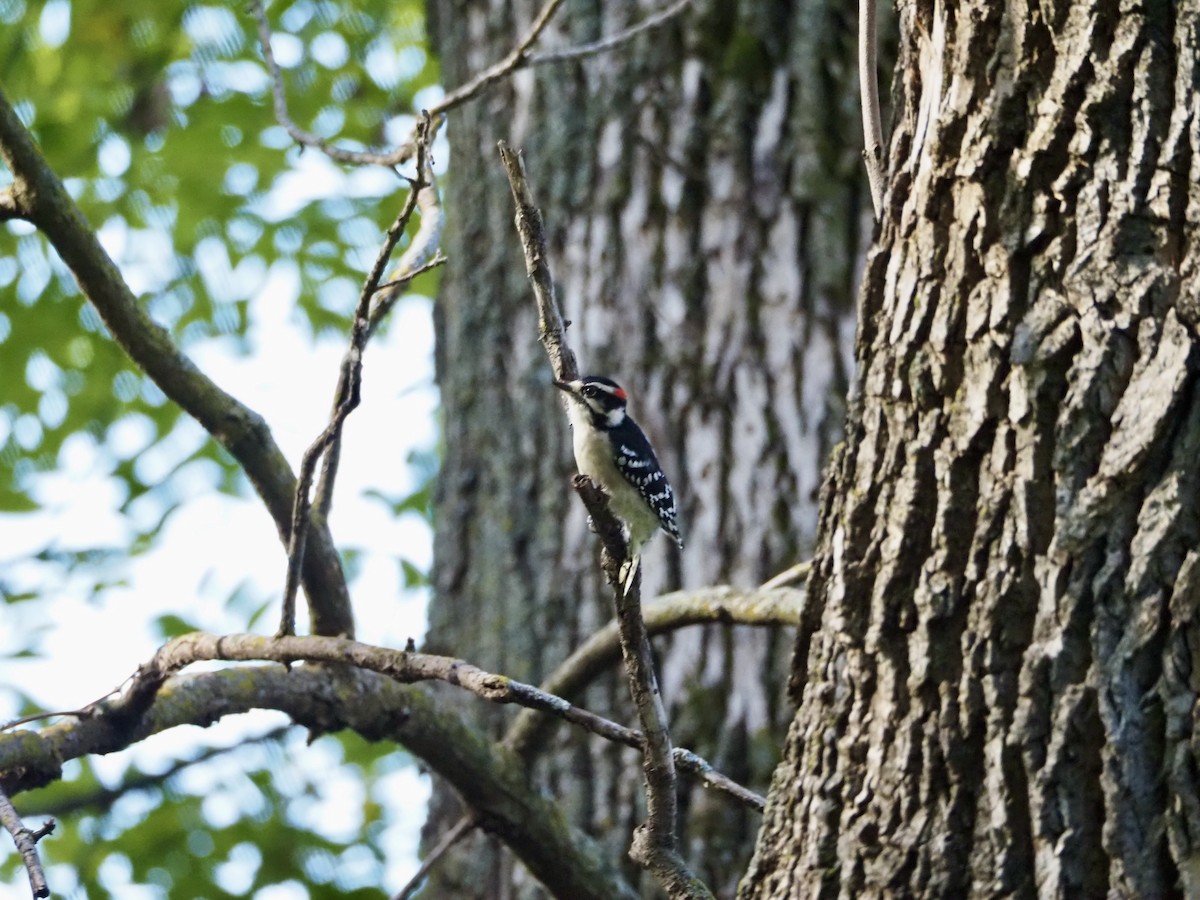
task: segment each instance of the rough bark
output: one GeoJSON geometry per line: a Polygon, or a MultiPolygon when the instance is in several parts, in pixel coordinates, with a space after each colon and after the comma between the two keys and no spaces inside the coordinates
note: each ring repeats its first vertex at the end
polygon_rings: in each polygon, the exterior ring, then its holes
{"type": "Polygon", "coordinates": [[[894,135],[882,233],[864,274],[856,385],[844,448],[830,471],[792,686],[799,703],[743,897],[1171,897],[1200,893],[1200,813],[1195,718],[1200,584],[1198,321],[1200,317],[1200,2],[900,2],[901,36],[894,135]]]}
{"type": "MultiPolygon", "coordinates": [[[[447,267],[437,308],[437,365],[445,416],[445,456],[436,499],[435,590],[429,645],[534,683],[612,616],[583,512],[569,489],[571,439],[537,337],[535,315],[495,147],[500,138],[523,150],[551,241],[552,263],[582,369],[621,378],[679,494],[687,548],[681,554],[656,540],[644,559],[644,597],[677,587],[755,585],[806,555],[813,544],[820,467],[840,433],[852,335],[853,290],[865,219],[853,78],[853,20],[835,2],[697,0],[684,16],[616,51],[586,61],[528,69],[450,117],[447,267]]],[[[743,781],[764,787],[790,714],[781,694],[792,636],[708,626],[658,640],[664,690],[679,744],[693,747],[743,781]]],[[[623,861],[640,814],[637,758],[558,728],[538,772],[576,821],[623,861]]],[[[447,84],[455,84],[508,51],[535,15],[535,3],[431,2],[431,25],[447,84]]],[[[758,820],[683,785],[684,844],[701,877],[728,894],[743,868],[758,820]]],[[[499,850],[475,844],[435,871],[434,893],[456,897],[528,895],[528,876],[500,862],[499,850]]],[[[615,33],[663,5],[623,1],[565,5],[541,45],[566,46],[615,33]]],[[[589,688],[582,705],[628,722],[628,689],[614,674],[589,688]]],[[[435,800],[430,832],[450,827],[453,806],[443,792],[435,800]]]]}

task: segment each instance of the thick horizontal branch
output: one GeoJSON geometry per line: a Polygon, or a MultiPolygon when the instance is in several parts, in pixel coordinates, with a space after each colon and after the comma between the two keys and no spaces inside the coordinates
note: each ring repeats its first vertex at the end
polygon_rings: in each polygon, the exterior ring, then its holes
{"type": "MultiPolygon", "coordinates": [[[[124,696],[105,707],[109,715],[120,720],[134,721],[168,676],[200,661],[276,662],[288,665],[299,662],[341,663],[381,674],[403,683],[436,680],[459,687],[491,702],[515,704],[555,716],[606,739],[639,750],[644,750],[644,738],[639,732],[613,722],[526,683],[483,670],[460,659],[377,647],[355,641],[317,637],[266,637],[258,635],[219,636],[197,632],[169,641],[137,672],[124,696]]],[[[762,799],[714,770],[705,760],[687,750],[679,754],[683,767],[708,786],[724,792],[737,801],[761,810],[762,799]]]]}
{"type": "MultiPolygon", "coordinates": [[[[730,587],[716,587],[691,591],[681,591],[661,596],[643,606],[643,614],[648,632],[653,636],[695,624],[729,624],[765,627],[798,625],[805,595],[803,590],[792,588],[741,590],[730,587]]],[[[539,686],[542,691],[569,699],[578,696],[587,685],[618,662],[621,654],[617,623],[614,619],[590,637],[539,686]]],[[[546,744],[555,720],[528,710],[521,713],[512,724],[505,739],[506,744],[521,756],[531,757],[546,744]]]]}
{"type": "Polygon", "coordinates": [[[88,718],[59,723],[38,731],[22,731],[0,734],[0,786],[12,793],[41,786],[61,777],[61,765],[68,760],[125,749],[154,734],[183,725],[207,726],[226,716],[261,709],[279,710],[316,735],[349,728],[370,740],[396,740],[448,781],[478,814],[480,826],[504,841],[554,896],[602,900],[637,896],[591,840],[568,824],[562,810],[530,781],[527,766],[460,718],[441,709],[429,693],[378,674],[348,667],[300,666],[289,671],[280,666],[242,666],[217,672],[171,677],[164,682],[140,717],[133,720],[99,709],[88,718]]]}
{"type": "MultiPolygon", "coordinates": [[[[135,363],[172,400],[193,417],[239,462],[263,501],[285,545],[288,539],[295,477],[261,416],[218,387],[175,345],[167,331],[155,322],[133,295],[76,204],[41,155],[4,94],[0,90],[0,154],[14,176],[14,197],[30,222],[43,232],[75,277],[84,295],[97,311],[113,337],[135,363]]],[[[340,563],[330,535],[324,527],[314,527],[303,569],[303,584],[310,597],[320,596],[323,602],[313,610],[313,631],[325,634],[352,634],[349,599],[340,563]]]]}

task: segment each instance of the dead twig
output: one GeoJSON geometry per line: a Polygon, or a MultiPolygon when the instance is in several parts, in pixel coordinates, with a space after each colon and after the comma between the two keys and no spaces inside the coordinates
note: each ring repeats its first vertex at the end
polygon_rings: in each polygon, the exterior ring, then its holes
{"type": "Polygon", "coordinates": [[[678,0],[669,7],[648,16],[640,22],[620,32],[593,42],[557,50],[529,53],[528,60],[529,65],[538,65],[576,60],[608,52],[646,32],[661,26],[680,14],[691,4],[693,0],[678,0]]]}
{"type": "MultiPolygon", "coordinates": [[[[350,150],[333,145],[319,136],[299,127],[290,117],[282,74],[271,49],[271,31],[262,0],[252,0],[250,8],[256,20],[265,63],[271,80],[276,120],[298,144],[318,150],[337,162],[359,165],[377,165],[391,167],[405,163],[417,152],[419,138],[415,137],[391,149],[380,152],[350,150]]],[[[529,64],[528,50],[539,37],[564,0],[548,0],[535,18],[531,26],[508,54],[464,84],[446,94],[443,99],[428,110],[429,115],[436,118],[472,99],[489,86],[529,64]]]]}
{"type": "Polygon", "coordinates": [[[450,92],[437,104],[432,108],[431,113],[440,115],[472,99],[486,88],[517,70],[529,64],[528,50],[537,40],[561,5],[564,0],[549,0],[544,5],[525,34],[506,56],[478,74],[468,82],[450,92]]]}
{"type": "Polygon", "coordinates": [[[445,257],[440,256],[441,237],[444,226],[444,217],[433,171],[431,155],[425,155],[425,171],[419,174],[426,185],[417,192],[416,201],[421,221],[408,247],[401,255],[387,282],[378,285],[376,296],[372,299],[369,317],[368,336],[372,335],[404,293],[407,286],[415,276],[445,262],[445,257]]]}
{"type": "Polygon", "coordinates": [[[478,825],[478,817],[472,812],[463,816],[444,834],[439,842],[430,852],[422,862],[417,871],[401,890],[394,895],[392,900],[409,900],[416,892],[428,874],[442,857],[478,825]]]}
{"type": "Polygon", "coordinates": [[[79,718],[88,716],[92,714],[86,709],[59,711],[49,711],[36,713],[14,719],[0,725],[0,733],[22,725],[48,718],[63,717],[74,717],[79,718]]]}
{"type": "Polygon", "coordinates": [[[792,566],[769,579],[758,590],[766,591],[800,582],[806,581],[811,570],[812,561],[805,561],[792,566]]]}
{"type": "MultiPolygon", "coordinates": [[[[390,228],[364,283],[352,320],[349,347],[340,367],[338,384],[335,392],[334,411],[327,426],[305,452],[298,475],[292,511],[283,607],[278,635],[294,634],[296,596],[305,549],[310,509],[309,494],[317,462],[339,439],[344,421],[359,404],[361,397],[362,358],[370,332],[370,307],[391,254],[403,234],[416,207],[418,194],[427,186],[423,179],[428,170],[427,160],[428,146],[432,138],[432,118],[426,113],[418,130],[417,173],[403,208],[390,228]]],[[[331,468],[325,481],[322,508],[327,509],[336,471],[331,468]]]]}
{"type": "Polygon", "coordinates": [[[290,117],[282,73],[274,56],[271,44],[271,31],[262,0],[251,0],[249,9],[255,17],[264,59],[271,82],[275,119],[300,146],[315,148],[337,162],[358,165],[376,165],[391,167],[402,164],[412,158],[416,150],[415,138],[393,149],[382,152],[348,150],[334,145],[317,135],[298,126],[290,117]]]}
{"type": "Polygon", "coordinates": [[[20,853],[27,872],[33,897],[37,900],[51,896],[36,846],[37,842],[43,837],[53,832],[56,824],[53,819],[47,820],[42,827],[34,831],[26,828],[7,795],[0,789],[0,821],[9,832],[17,849],[20,853]]]}
{"type": "MultiPolygon", "coordinates": [[[[693,0],[678,0],[669,7],[618,33],[587,44],[536,53],[530,50],[540,37],[564,0],[548,0],[536,16],[530,26],[505,56],[447,94],[427,111],[435,119],[476,97],[486,89],[517,71],[530,66],[576,60],[612,51],[641,34],[661,26],[683,12],[693,0]]],[[[271,48],[271,29],[262,0],[251,0],[250,9],[255,18],[260,42],[271,85],[275,119],[300,146],[316,149],[335,161],[346,164],[393,167],[411,160],[417,151],[416,136],[392,148],[379,151],[353,150],[338,146],[296,124],[289,112],[283,75],[271,48]]]]}
{"type": "Polygon", "coordinates": [[[533,199],[528,183],[521,154],[502,141],[498,145],[500,155],[507,174],[516,210],[515,222],[523,247],[528,276],[533,288],[538,311],[539,339],[547,352],[555,381],[572,381],[579,377],[578,365],[574,354],[566,342],[566,326],[557,302],[553,279],[549,268],[544,226],[540,211],[533,199]]]}

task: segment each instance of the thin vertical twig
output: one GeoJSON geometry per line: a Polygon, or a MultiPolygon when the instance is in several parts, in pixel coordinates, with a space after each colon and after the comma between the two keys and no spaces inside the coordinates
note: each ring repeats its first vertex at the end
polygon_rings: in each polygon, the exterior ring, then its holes
{"type": "Polygon", "coordinates": [[[458,820],[443,836],[422,862],[417,871],[401,890],[394,895],[391,900],[409,900],[416,892],[431,870],[443,856],[474,829],[478,823],[478,817],[473,813],[468,813],[458,820]]]}
{"type": "Polygon", "coordinates": [[[623,661],[631,694],[644,735],[643,764],[647,810],[646,821],[636,828],[629,856],[656,877],[669,897],[681,900],[711,900],[712,894],[704,884],[692,874],[679,851],[676,833],[677,807],[675,758],[665,709],[655,674],[651,647],[641,608],[641,574],[640,567],[627,587],[619,583],[618,573],[628,550],[621,525],[609,508],[607,496],[592,479],[578,474],[573,485],[587,509],[604,548],[602,563],[612,586],[623,661]]]}
{"type": "Polygon", "coordinates": [[[37,900],[51,896],[36,846],[40,839],[54,830],[55,824],[53,819],[47,820],[43,826],[35,832],[26,827],[6,794],[0,789],[0,821],[12,837],[15,845],[21,856],[28,875],[32,896],[37,900]]]}
{"type": "Polygon", "coordinates": [[[566,326],[557,302],[553,280],[549,267],[543,220],[529,188],[521,154],[502,140],[497,146],[509,181],[516,211],[515,222],[525,253],[527,273],[533,288],[538,311],[539,339],[547,352],[555,380],[570,381],[580,377],[576,359],[565,339],[566,326]]]}
{"type": "Polygon", "coordinates": [[[878,222],[882,214],[884,186],[883,135],[877,72],[876,0],[859,0],[859,15],[858,51],[861,106],[864,134],[864,157],[875,218],[878,222]]]}
{"type": "MultiPolygon", "coordinates": [[[[388,230],[375,261],[365,281],[355,310],[350,333],[350,344],[340,367],[333,414],[327,426],[305,452],[297,478],[291,518],[283,606],[278,636],[295,634],[295,604],[305,550],[310,509],[309,495],[318,461],[339,438],[344,420],[360,403],[362,358],[370,332],[370,308],[392,252],[402,236],[417,205],[418,194],[424,186],[423,177],[432,129],[430,117],[425,113],[418,132],[417,173],[403,208],[388,230]]],[[[326,492],[333,492],[333,472],[324,484],[326,492]]]]}
{"type": "MultiPolygon", "coordinates": [[[[387,283],[378,285],[369,303],[365,341],[369,340],[406,291],[407,287],[416,276],[446,262],[439,249],[444,220],[432,168],[432,161],[428,148],[434,137],[432,130],[426,135],[425,148],[418,160],[418,178],[413,187],[417,209],[421,214],[419,226],[408,247],[397,262],[387,283]]],[[[323,455],[312,508],[317,518],[326,519],[331,511],[334,484],[340,460],[341,437],[340,430],[323,455]]],[[[342,396],[346,386],[344,380],[347,373],[342,371],[335,393],[335,399],[342,396]]],[[[430,125],[427,118],[425,126],[436,130],[436,123],[430,125]]]]}
{"type": "MultiPolygon", "coordinates": [[[[677,810],[675,761],[665,712],[654,669],[649,640],[640,610],[640,572],[625,591],[621,586],[614,589],[622,651],[630,690],[642,724],[647,820],[635,830],[629,856],[656,878],[671,898],[712,898],[706,886],[691,873],[678,850],[676,835],[677,810]]],[[[542,218],[531,192],[520,153],[500,141],[499,152],[507,174],[516,209],[515,220],[538,310],[539,337],[546,351],[555,379],[563,382],[578,377],[576,358],[565,340],[566,327],[555,297],[542,218]]],[[[579,474],[572,483],[587,508],[605,549],[601,559],[610,582],[616,586],[618,569],[629,553],[620,523],[609,508],[608,497],[592,479],[579,474]]]]}

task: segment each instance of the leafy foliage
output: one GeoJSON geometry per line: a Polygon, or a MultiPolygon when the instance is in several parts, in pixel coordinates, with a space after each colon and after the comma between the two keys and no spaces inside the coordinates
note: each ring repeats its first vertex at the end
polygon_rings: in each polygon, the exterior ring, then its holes
{"type": "MultiPolygon", "coordinates": [[[[70,860],[49,870],[53,880],[61,884],[76,880],[93,897],[120,897],[133,885],[151,888],[157,896],[225,898],[246,897],[261,889],[293,882],[310,897],[378,896],[387,847],[382,808],[368,790],[350,798],[343,789],[336,799],[339,820],[351,819],[351,828],[320,822],[321,808],[330,802],[330,794],[355,777],[370,785],[408,761],[388,746],[370,744],[352,736],[323,739],[319,747],[305,749],[303,732],[277,729],[256,740],[205,752],[152,771],[132,765],[114,789],[106,786],[89,761],[70,764],[76,771],[66,780],[23,796],[21,805],[34,817],[53,814],[70,822],[47,840],[45,851],[51,860],[70,860]],[[338,766],[346,780],[330,784],[324,767],[338,766]]],[[[9,857],[0,870],[16,882],[21,876],[19,859],[9,857]]]]}
{"type": "MultiPolygon", "coordinates": [[[[254,20],[245,4],[0,0],[0,82],[135,292],[186,352],[217,340],[246,354],[253,304],[267,291],[283,292],[309,336],[344,330],[360,284],[406,185],[387,171],[346,171],[295,145],[276,121],[254,20]]],[[[65,825],[43,847],[59,890],[75,882],[90,897],[118,896],[135,884],[150,890],[137,896],[243,897],[267,886],[295,883],[291,896],[378,896],[387,822],[373,793],[408,757],[340,734],[320,740],[322,765],[299,771],[279,764],[282,752],[306,754],[300,736],[209,754],[156,781],[153,768],[71,765],[64,781],[17,799],[23,814],[64,808],[65,825]],[[315,776],[335,766],[353,773],[362,785],[355,833],[331,834],[311,813],[324,788],[315,776]]],[[[54,540],[29,561],[64,578],[85,578],[96,595],[121,582],[122,563],[152,546],[169,518],[196,492],[246,493],[235,464],[126,359],[45,239],[23,222],[0,226],[0,516],[34,516],[48,504],[43,475],[84,461],[109,475],[126,529],[124,538],[79,546],[54,540]]],[[[360,0],[352,10],[325,0],[293,0],[268,7],[294,122],[353,148],[381,145],[406,137],[419,92],[435,87],[439,72],[423,46],[423,0],[360,0]]],[[[49,601],[43,590],[0,572],[0,613],[30,600],[49,601]]],[[[227,605],[251,628],[269,607],[263,597],[239,585],[227,605]]],[[[38,653],[38,633],[31,629],[4,638],[0,659],[38,653]]],[[[185,611],[159,616],[153,627],[165,638],[194,628],[193,615],[185,611]]],[[[0,854],[0,873],[15,884],[22,878],[19,858],[0,854]]],[[[414,510],[426,507],[428,472],[416,498],[396,501],[414,510]]],[[[14,688],[4,688],[26,713],[34,705],[14,688]]]]}
{"type": "MultiPolygon", "coordinates": [[[[174,6],[139,0],[115,6],[95,0],[53,1],[44,5],[8,0],[0,4],[0,77],[50,162],[69,183],[77,200],[131,284],[184,348],[218,336],[237,343],[246,332],[248,306],[273,274],[293,284],[297,312],[313,331],[343,329],[365,267],[393,210],[376,195],[397,192],[401,182],[383,172],[341,174],[311,151],[301,152],[272,117],[269,77],[260,57],[253,18],[223,4],[174,6]],[[313,182],[341,181],[336,197],[313,189],[313,182]]],[[[0,402],[0,512],[37,509],[34,474],[54,468],[67,441],[81,436],[109,452],[129,504],[151,491],[171,506],[172,478],[146,478],[135,458],[169,440],[181,415],[125,358],[42,237],[18,222],[0,246],[0,287],[11,295],[0,311],[0,371],[25,375],[6,379],[0,402]],[[131,430],[139,432],[132,444],[117,438],[131,430]]],[[[271,7],[293,118],[304,127],[354,146],[370,146],[405,133],[415,93],[435,83],[436,69],[421,46],[421,3],[368,2],[349,13],[330,3],[301,0],[271,7]]],[[[224,470],[213,486],[234,489],[230,459],[206,441],[177,465],[206,458],[224,470]]]]}

